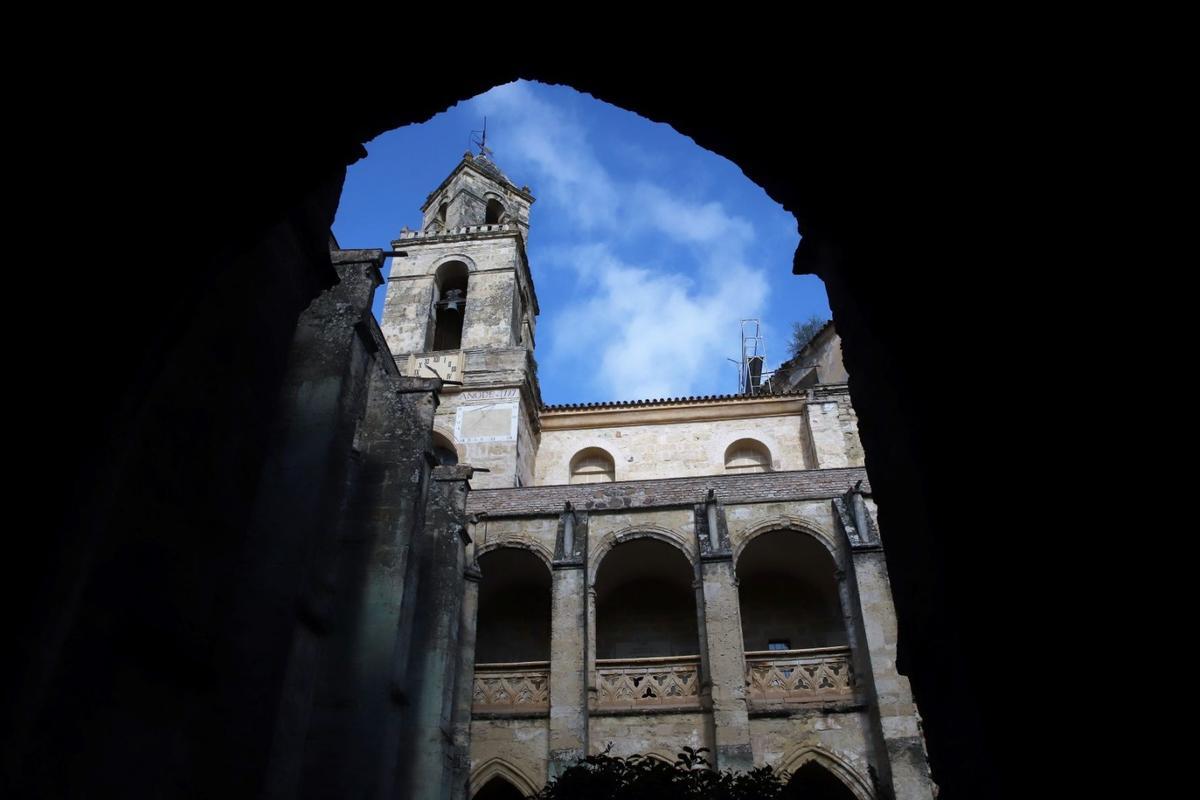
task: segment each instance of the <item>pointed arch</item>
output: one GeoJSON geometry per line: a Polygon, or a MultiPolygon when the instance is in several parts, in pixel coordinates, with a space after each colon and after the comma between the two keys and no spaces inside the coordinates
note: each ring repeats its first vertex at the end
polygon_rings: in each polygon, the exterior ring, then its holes
{"type": "Polygon", "coordinates": [[[779,765],[779,769],[793,775],[803,766],[815,762],[835,777],[859,800],[877,800],[869,781],[865,780],[846,758],[817,745],[803,745],[792,751],[779,765]]]}
{"type": "Polygon", "coordinates": [[[511,784],[526,796],[534,794],[543,787],[537,785],[520,769],[505,759],[497,756],[485,761],[473,770],[469,783],[470,794],[473,798],[492,778],[500,777],[511,784]]]}

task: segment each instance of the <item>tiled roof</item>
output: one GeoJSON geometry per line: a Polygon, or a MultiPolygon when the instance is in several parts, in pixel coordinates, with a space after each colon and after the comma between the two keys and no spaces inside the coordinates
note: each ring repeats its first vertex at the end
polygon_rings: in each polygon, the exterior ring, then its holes
{"type": "Polygon", "coordinates": [[[734,394],[693,396],[668,398],[645,399],[622,401],[605,401],[593,403],[577,403],[546,405],[542,407],[542,413],[553,412],[614,409],[693,404],[771,399],[790,396],[806,396],[806,389],[787,392],[754,395],[734,394]]]}

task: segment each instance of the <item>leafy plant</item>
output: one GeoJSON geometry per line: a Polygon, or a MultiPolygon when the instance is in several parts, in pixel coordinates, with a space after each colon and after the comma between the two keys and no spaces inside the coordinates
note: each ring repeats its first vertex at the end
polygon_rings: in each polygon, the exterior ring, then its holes
{"type": "Polygon", "coordinates": [[[612,743],[602,753],[585,758],[548,783],[534,798],[540,800],[763,800],[782,797],[788,776],[767,767],[757,768],[748,772],[716,771],[704,755],[709,749],[684,747],[672,765],[655,758],[638,755],[626,757],[611,756],[612,743]]]}
{"type": "Polygon", "coordinates": [[[814,313],[804,322],[794,322],[792,326],[792,335],[788,345],[789,351],[792,357],[796,357],[812,340],[828,321],[828,319],[814,313]]]}

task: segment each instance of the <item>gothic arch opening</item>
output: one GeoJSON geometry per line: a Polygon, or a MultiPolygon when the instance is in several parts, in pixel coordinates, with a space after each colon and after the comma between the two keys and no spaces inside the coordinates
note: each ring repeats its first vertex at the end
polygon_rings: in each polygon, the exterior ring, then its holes
{"type": "Polygon", "coordinates": [[[497,775],[491,779],[472,796],[472,800],[522,800],[526,796],[511,783],[501,776],[497,775]]]}
{"type": "Polygon", "coordinates": [[[814,759],[807,762],[797,769],[789,780],[781,797],[790,800],[858,800],[857,796],[836,776],[814,759]]]}
{"type": "Polygon", "coordinates": [[[451,261],[440,266],[435,276],[433,298],[433,335],[431,351],[458,350],[461,346],[466,307],[469,273],[468,266],[460,261],[451,261]]]}

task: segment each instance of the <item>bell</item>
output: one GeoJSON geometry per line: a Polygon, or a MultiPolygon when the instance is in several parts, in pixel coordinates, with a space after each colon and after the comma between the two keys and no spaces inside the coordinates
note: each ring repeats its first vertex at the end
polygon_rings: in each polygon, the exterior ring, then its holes
{"type": "Polygon", "coordinates": [[[453,311],[457,313],[462,302],[462,291],[457,289],[452,289],[447,292],[445,300],[445,308],[449,311],[453,311]]]}

